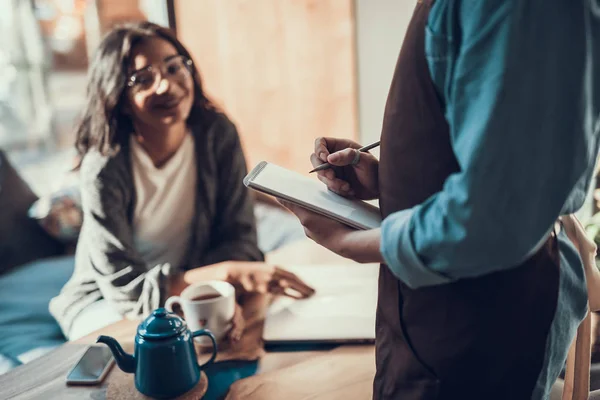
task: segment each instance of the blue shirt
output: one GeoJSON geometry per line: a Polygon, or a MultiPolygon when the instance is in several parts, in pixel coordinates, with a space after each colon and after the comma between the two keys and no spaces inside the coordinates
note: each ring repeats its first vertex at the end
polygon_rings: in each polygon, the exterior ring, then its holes
{"type": "Polygon", "coordinates": [[[426,32],[426,52],[432,77],[445,105],[445,115],[450,128],[452,146],[461,171],[449,177],[441,191],[416,207],[392,214],[383,221],[381,251],[389,267],[397,277],[413,288],[450,282],[462,278],[474,277],[517,266],[533,254],[546,238],[556,218],[561,214],[572,213],[582,206],[594,167],[598,146],[598,110],[600,99],[600,12],[589,9],[590,0],[551,1],[547,0],[437,0],[431,11],[426,32]]]}
{"type": "MultiPolygon", "coordinates": [[[[582,206],[591,180],[598,151],[600,92],[600,0],[437,0],[431,10],[426,30],[426,53],[431,76],[445,106],[445,116],[449,125],[452,146],[461,171],[448,177],[442,190],[418,206],[389,215],[382,224],[381,252],[388,266],[395,276],[413,288],[442,284],[516,267],[530,257],[546,239],[558,215],[575,212],[582,206]]],[[[563,231],[559,234],[560,273],[557,309],[546,341],[545,358],[531,399],[546,399],[563,365],[577,327],[587,311],[587,292],[581,258],[563,231]]]]}

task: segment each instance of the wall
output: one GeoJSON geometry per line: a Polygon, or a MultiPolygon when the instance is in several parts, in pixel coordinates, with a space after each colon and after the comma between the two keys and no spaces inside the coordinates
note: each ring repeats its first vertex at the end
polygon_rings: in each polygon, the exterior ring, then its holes
{"type": "Polygon", "coordinates": [[[180,0],[175,2],[177,33],[192,54],[202,74],[206,90],[226,111],[238,126],[250,167],[262,160],[270,161],[306,174],[310,169],[309,155],[314,148],[314,138],[318,136],[336,136],[356,139],[358,131],[353,0],[204,0],[192,1],[180,0]]]}
{"type": "Polygon", "coordinates": [[[358,93],[359,135],[361,142],[368,143],[378,140],[380,136],[384,109],[388,91],[395,65],[406,30],[417,0],[355,0],[358,78],[358,93]]]}
{"type": "Polygon", "coordinates": [[[313,137],[320,135],[354,137],[365,144],[379,139],[386,99],[396,61],[416,0],[257,0],[253,1],[233,0],[221,2],[215,0],[181,1],[175,1],[178,33],[198,62],[210,93],[221,103],[237,122],[251,163],[264,158],[274,160],[296,169],[303,168],[313,137]]]}

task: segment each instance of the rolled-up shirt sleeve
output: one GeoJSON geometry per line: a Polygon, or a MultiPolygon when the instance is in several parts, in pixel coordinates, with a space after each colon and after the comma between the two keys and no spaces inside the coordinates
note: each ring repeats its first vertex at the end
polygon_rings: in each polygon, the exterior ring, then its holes
{"type": "MultiPolygon", "coordinates": [[[[585,172],[591,155],[582,125],[585,60],[585,33],[578,19],[566,17],[569,7],[511,0],[473,1],[454,1],[452,22],[440,33],[449,39],[448,57],[429,61],[430,70],[441,67],[449,72],[445,81],[434,81],[445,104],[452,146],[461,170],[448,178],[442,190],[418,206],[389,215],[382,224],[381,252],[388,266],[397,277],[413,288],[447,283],[462,278],[474,277],[517,266],[533,254],[543,242],[577,182],[585,172]]],[[[437,1],[436,6],[445,7],[449,1],[437,1]]],[[[434,25],[428,27],[428,34],[438,28],[434,25]]]]}

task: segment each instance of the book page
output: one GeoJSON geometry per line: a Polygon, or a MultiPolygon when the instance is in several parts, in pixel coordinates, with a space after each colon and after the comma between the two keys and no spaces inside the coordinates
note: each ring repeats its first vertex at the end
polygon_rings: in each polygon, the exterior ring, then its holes
{"type": "Polygon", "coordinates": [[[287,200],[338,220],[358,229],[371,229],[379,227],[381,223],[379,208],[361,201],[342,197],[328,190],[325,185],[316,179],[304,176],[295,172],[270,163],[261,163],[249,174],[245,182],[248,186],[287,200]]]}

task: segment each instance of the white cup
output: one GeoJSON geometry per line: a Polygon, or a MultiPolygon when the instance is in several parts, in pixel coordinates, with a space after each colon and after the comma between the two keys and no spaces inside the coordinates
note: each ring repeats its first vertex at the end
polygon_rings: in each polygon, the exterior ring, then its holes
{"type": "MultiPolygon", "coordinates": [[[[192,331],[203,329],[208,329],[215,337],[217,341],[222,339],[232,326],[232,321],[235,310],[235,288],[227,282],[214,280],[196,283],[183,290],[180,296],[173,296],[167,299],[164,307],[173,313],[173,306],[179,304],[183,312],[185,320],[192,331]],[[199,297],[204,297],[206,295],[207,299],[193,300],[199,297]]],[[[201,344],[210,344],[209,338],[205,337],[199,337],[194,340],[201,344]]]]}

